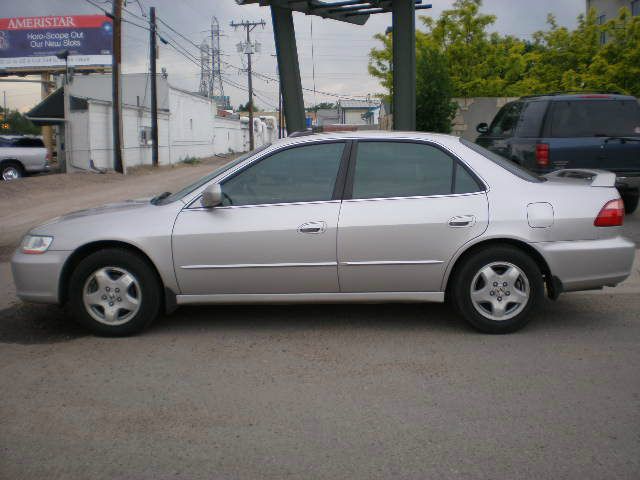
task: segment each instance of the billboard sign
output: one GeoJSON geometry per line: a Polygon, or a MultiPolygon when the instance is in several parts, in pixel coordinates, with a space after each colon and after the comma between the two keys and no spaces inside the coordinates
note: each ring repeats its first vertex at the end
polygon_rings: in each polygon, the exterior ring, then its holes
{"type": "Polygon", "coordinates": [[[44,70],[61,69],[65,68],[65,61],[57,58],[56,54],[65,50],[69,50],[68,64],[74,67],[102,67],[111,65],[113,30],[112,19],[102,15],[80,15],[76,16],[53,16],[4,18],[0,19],[0,73],[6,73],[10,71],[31,72],[39,72],[44,70]]]}

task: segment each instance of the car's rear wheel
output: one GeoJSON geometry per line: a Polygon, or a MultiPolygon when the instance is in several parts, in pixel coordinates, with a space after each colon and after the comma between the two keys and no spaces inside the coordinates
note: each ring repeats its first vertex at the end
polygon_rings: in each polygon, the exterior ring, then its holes
{"type": "Polygon", "coordinates": [[[2,180],[7,181],[15,180],[24,177],[25,174],[22,166],[19,162],[15,161],[5,161],[0,164],[0,173],[2,180]]]}
{"type": "Polygon", "coordinates": [[[458,310],[471,326],[482,332],[495,334],[510,333],[523,327],[528,323],[530,312],[537,306],[544,296],[544,285],[541,271],[535,261],[523,251],[508,245],[496,245],[475,253],[465,259],[454,275],[452,289],[453,299],[458,310]]]}
{"type": "Polygon", "coordinates": [[[71,275],[69,297],[70,306],[77,321],[98,335],[111,336],[124,336],[137,333],[144,329],[159,315],[161,304],[161,287],[153,270],[144,259],[134,253],[124,249],[110,248],[93,253],[81,260],[71,275]]]}
{"type": "Polygon", "coordinates": [[[623,201],[626,215],[633,214],[636,210],[638,206],[640,195],[640,189],[628,189],[620,192],[623,201]]]}

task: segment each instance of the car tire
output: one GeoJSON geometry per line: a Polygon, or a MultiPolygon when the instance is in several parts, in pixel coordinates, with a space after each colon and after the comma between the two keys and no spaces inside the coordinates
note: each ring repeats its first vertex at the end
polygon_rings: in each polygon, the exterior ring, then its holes
{"type": "Polygon", "coordinates": [[[21,163],[17,161],[9,160],[10,161],[5,161],[0,164],[0,178],[5,181],[10,181],[15,180],[21,178],[25,176],[25,172],[23,167],[21,163]]]}
{"type": "Polygon", "coordinates": [[[151,324],[159,315],[162,303],[160,282],[153,269],[144,258],[126,249],[110,248],[95,252],[82,259],[71,274],[69,289],[69,305],[76,320],[94,333],[101,336],[126,336],[138,333],[151,324]]]}
{"type": "Polygon", "coordinates": [[[526,253],[510,245],[495,245],[477,252],[464,259],[452,278],[452,299],[460,313],[471,326],[480,332],[492,334],[504,334],[513,332],[522,328],[529,322],[529,313],[538,306],[544,297],[544,286],[542,274],[536,262],[526,253]]]}
{"type": "Polygon", "coordinates": [[[636,189],[626,190],[620,194],[623,200],[625,210],[625,214],[629,215],[634,213],[638,206],[640,194],[640,190],[636,189]]]}

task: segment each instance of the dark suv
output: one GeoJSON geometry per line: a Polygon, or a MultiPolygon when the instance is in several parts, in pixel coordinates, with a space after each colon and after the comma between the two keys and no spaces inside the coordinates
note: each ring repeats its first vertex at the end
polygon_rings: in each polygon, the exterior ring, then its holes
{"type": "Polygon", "coordinates": [[[618,190],[623,198],[627,213],[631,213],[637,208],[640,183],[640,105],[635,97],[616,94],[556,94],[527,97],[508,103],[497,113],[490,126],[485,123],[478,124],[477,129],[480,135],[475,142],[539,174],[563,168],[584,168],[609,170],[616,173],[618,190]]]}

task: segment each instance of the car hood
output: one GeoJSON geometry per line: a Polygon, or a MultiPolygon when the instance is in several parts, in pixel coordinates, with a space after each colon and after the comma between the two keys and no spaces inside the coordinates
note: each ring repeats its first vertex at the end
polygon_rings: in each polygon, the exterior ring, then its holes
{"type": "Polygon", "coordinates": [[[184,204],[180,202],[174,202],[163,206],[151,203],[149,199],[137,199],[123,202],[118,202],[74,212],[55,218],[31,230],[30,234],[54,236],[51,250],[73,250],[87,243],[99,241],[117,241],[140,246],[148,243],[149,239],[170,239],[173,224],[184,204]]]}
{"type": "Polygon", "coordinates": [[[116,214],[122,212],[137,210],[144,208],[148,208],[154,206],[150,203],[151,197],[148,198],[128,200],[120,202],[111,203],[100,206],[76,211],[53,218],[40,225],[42,227],[80,218],[110,214],[116,214]]]}

